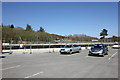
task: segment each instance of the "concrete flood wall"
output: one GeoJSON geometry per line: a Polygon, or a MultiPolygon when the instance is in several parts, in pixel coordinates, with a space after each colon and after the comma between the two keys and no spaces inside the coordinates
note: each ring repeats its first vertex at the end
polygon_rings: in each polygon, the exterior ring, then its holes
{"type": "MultiPolygon", "coordinates": [[[[46,44],[42,45],[35,45],[29,46],[31,45],[25,45],[22,47],[21,47],[18,45],[12,45],[10,46],[6,45],[8,46],[4,46],[3,45],[2,50],[9,50],[10,48],[13,49],[17,49],[15,50],[20,49],[30,49],[30,47],[33,49],[39,49],[50,48],[48,47],[53,48],[63,48],[65,45],[66,44],[62,45],[58,44],[54,45],[53,44],[49,45],[44,45],[46,44]]],[[[89,46],[90,47],[92,45],[79,45],[82,47],[88,47],[89,46]]]]}
{"type": "MultiPolygon", "coordinates": [[[[17,49],[13,50],[15,49],[11,50],[5,50],[1,51],[4,53],[9,53],[11,51],[14,53],[23,54],[29,54],[30,52],[35,53],[48,53],[59,52],[61,48],[43,48],[45,49],[42,48],[40,49],[17,49]]],[[[81,47],[81,50],[90,49],[92,47],[81,47]]]]}

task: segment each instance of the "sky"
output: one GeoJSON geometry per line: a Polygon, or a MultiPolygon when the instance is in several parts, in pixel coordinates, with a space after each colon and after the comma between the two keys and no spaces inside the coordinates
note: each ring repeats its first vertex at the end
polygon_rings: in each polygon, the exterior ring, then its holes
{"type": "Polygon", "coordinates": [[[94,37],[98,37],[99,38],[100,33],[102,30],[103,29],[107,29],[108,31],[108,37],[115,35],[118,35],[118,3],[116,2],[3,2],[2,5],[2,22],[4,25],[8,25],[12,24],[16,27],[21,27],[25,29],[26,28],[26,24],[30,24],[32,26],[33,30],[37,31],[42,26],[45,30],[47,32],[53,34],[63,35],[78,34],[83,34],[94,37]]]}

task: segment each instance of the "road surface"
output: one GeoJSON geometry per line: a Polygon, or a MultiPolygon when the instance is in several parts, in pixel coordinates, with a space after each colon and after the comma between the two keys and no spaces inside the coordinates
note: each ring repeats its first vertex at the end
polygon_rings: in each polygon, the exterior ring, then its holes
{"type": "Polygon", "coordinates": [[[31,54],[27,53],[23,54],[18,52],[19,53],[14,52],[10,56],[9,54],[5,54],[6,56],[6,58],[3,58],[2,61],[2,70],[1,68],[2,73],[2,77],[5,78],[118,78],[118,50],[114,49],[109,49],[108,55],[107,55],[104,57],[92,56],[88,56],[88,50],[83,50],[79,53],[69,54],[62,55],[58,53],[60,52],[54,52],[50,53],[48,52],[44,52],[36,51],[31,54]]]}

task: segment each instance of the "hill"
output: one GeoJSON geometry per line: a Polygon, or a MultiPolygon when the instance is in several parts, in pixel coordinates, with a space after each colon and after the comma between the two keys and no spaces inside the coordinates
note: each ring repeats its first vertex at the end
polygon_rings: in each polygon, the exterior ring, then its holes
{"type": "Polygon", "coordinates": [[[96,39],[98,38],[88,36],[86,35],[77,34],[65,36],[55,34],[51,34],[47,32],[43,31],[35,31],[30,28],[26,30],[20,27],[15,27],[12,25],[13,26],[9,25],[6,25],[8,26],[3,25],[2,28],[2,38],[3,42],[12,43],[10,42],[15,43],[20,43],[24,42],[29,43],[29,42],[36,43],[40,43],[53,42],[53,43],[58,41],[63,42],[69,42],[67,41],[74,42],[84,42],[82,41],[86,42],[87,40],[87,42],[93,40],[91,39],[96,39]]]}

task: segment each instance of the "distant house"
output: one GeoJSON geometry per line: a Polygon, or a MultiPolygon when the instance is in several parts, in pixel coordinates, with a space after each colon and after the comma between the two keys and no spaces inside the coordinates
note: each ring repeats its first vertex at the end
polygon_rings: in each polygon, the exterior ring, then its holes
{"type": "Polygon", "coordinates": [[[98,42],[98,40],[94,39],[93,38],[92,42],[98,42]]]}

